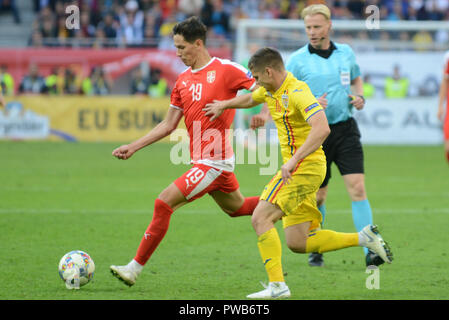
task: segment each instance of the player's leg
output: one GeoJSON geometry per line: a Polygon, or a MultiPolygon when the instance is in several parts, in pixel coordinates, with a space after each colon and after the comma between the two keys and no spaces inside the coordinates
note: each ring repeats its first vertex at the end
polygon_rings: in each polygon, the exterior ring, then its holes
{"type": "Polygon", "coordinates": [[[328,188],[327,183],[325,186],[321,186],[316,195],[317,203],[318,210],[319,210],[322,216],[322,220],[321,225],[323,227],[326,214],[325,203],[327,196],[328,192],[328,188]]]}
{"type": "Polygon", "coordinates": [[[174,182],[160,193],[154,204],[153,216],[151,222],[146,230],[137,250],[135,257],[125,266],[112,266],[110,267],[112,274],[121,280],[127,285],[132,286],[141,272],[143,268],[164,237],[168,230],[171,216],[174,211],[188,202],[174,182]]]}
{"type": "Polygon", "coordinates": [[[283,217],[283,223],[285,230],[287,245],[293,251],[298,253],[323,252],[333,251],[356,246],[368,247],[374,252],[380,255],[384,261],[391,262],[392,258],[392,254],[389,248],[378,232],[376,226],[370,225],[366,226],[359,233],[344,233],[331,230],[325,230],[317,228],[319,225],[319,215],[314,198],[314,194],[309,194],[304,196],[296,212],[291,213],[283,217]]]}
{"type": "MultiPolygon", "coordinates": [[[[325,183],[323,183],[323,184],[317,192],[316,197],[318,210],[319,210],[322,216],[321,228],[323,228],[324,223],[326,214],[325,200],[326,200],[328,189],[327,183],[328,179],[326,180],[325,178],[325,183]]],[[[318,267],[323,267],[324,265],[324,261],[323,254],[321,253],[315,252],[311,252],[308,258],[308,262],[309,266],[318,267]]]]}
{"type": "Polygon", "coordinates": [[[259,196],[249,197],[244,197],[239,188],[236,190],[228,193],[218,190],[209,193],[210,194],[223,211],[231,217],[236,217],[243,216],[252,215],[254,210],[259,202],[259,196]]]}
{"type": "Polygon", "coordinates": [[[342,176],[347,190],[349,195],[352,202],[353,221],[357,231],[362,230],[365,226],[373,223],[372,210],[369,202],[367,198],[364,175],[363,173],[355,173],[351,174],[346,174],[342,176]]]}
{"type": "Polygon", "coordinates": [[[326,171],[325,176],[316,195],[317,203],[318,208],[322,216],[321,227],[323,227],[325,222],[326,212],[325,201],[327,196],[328,190],[328,185],[332,175],[331,169],[341,140],[339,135],[341,131],[337,130],[331,129],[331,133],[328,137],[323,144],[323,150],[325,154],[326,158],[326,171]]]}
{"type": "Polygon", "coordinates": [[[303,253],[316,252],[321,253],[338,250],[350,247],[358,246],[367,247],[381,257],[386,262],[391,263],[393,256],[390,249],[378,232],[377,227],[372,225],[367,226],[357,233],[344,233],[331,230],[316,229],[309,232],[310,222],[293,225],[285,228],[286,239],[288,247],[294,252],[299,253],[303,253]]]}
{"type": "Polygon", "coordinates": [[[146,230],[139,246],[134,260],[141,265],[145,265],[165,235],[169,227],[170,219],[172,214],[175,210],[188,203],[184,196],[174,182],[160,193],[157,199],[155,200],[153,216],[151,222],[146,230]]]}
{"type": "Polygon", "coordinates": [[[290,297],[290,289],[286,286],[282,269],[281,257],[282,253],[281,242],[277,230],[273,224],[282,217],[283,213],[278,206],[275,205],[266,201],[260,201],[257,206],[252,216],[252,225],[258,237],[258,249],[269,279],[269,283],[264,290],[248,295],[247,298],[275,298],[290,297]]]}
{"type": "MultiPolygon", "coordinates": [[[[342,233],[329,230],[320,229],[320,213],[318,210],[314,193],[309,193],[300,195],[300,201],[297,206],[297,209],[283,217],[283,223],[286,236],[287,245],[293,252],[300,253],[310,253],[312,252],[321,253],[359,245],[359,237],[357,233],[342,233]]],[[[307,178],[303,181],[312,181],[312,178],[307,178]]]]}
{"type": "MultiPolygon", "coordinates": [[[[328,184],[331,177],[331,168],[335,154],[338,149],[339,140],[339,130],[334,130],[331,124],[331,133],[328,137],[323,144],[323,150],[326,156],[326,174],[324,180],[321,185],[316,195],[317,205],[322,217],[321,224],[321,228],[325,227],[324,226],[326,215],[326,208],[325,201],[327,196],[328,190],[328,184]]],[[[324,266],[324,259],[322,254],[317,252],[313,252],[309,254],[308,261],[309,266],[318,267],[324,266]]]]}
{"type": "MultiPolygon", "coordinates": [[[[354,119],[352,118],[345,123],[345,128],[346,134],[340,144],[334,160],[342,176],[351,201],[352,214],[353,222],[357,232],[360,232],[365,226],[373,224],[373,216],[371,206],[366,193],[364,174],[364,155],[362,145],[360,139],[360,132],[354,119]]],[[[383,260],[371,254],[367,248],[363,248],[367,265],[372,264],[383,263],[383,260]]]]}

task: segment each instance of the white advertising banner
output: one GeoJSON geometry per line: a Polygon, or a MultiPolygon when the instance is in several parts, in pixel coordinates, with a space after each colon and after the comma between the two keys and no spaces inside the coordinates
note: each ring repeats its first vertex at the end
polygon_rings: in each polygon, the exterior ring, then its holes
{"type": "Polygon", "coordinates": [[[44,139],[49,136],[50,128],[50,124],[49,117],[45,115],[40,115],[31,110],[23,109],[21,104],[16,102],[8,105],[8,111],[0,110],[0,139],[44,139]]]}
{"type": "Polygon", "coordinates": [[[369,99],[363,110],[354,112],[354,117],[357,121],[361,134],[362,144],[441,144],[443,140],[442,124],[436,117],[438,105],[438,98],[433,98],[384,99],[369,99]]]}

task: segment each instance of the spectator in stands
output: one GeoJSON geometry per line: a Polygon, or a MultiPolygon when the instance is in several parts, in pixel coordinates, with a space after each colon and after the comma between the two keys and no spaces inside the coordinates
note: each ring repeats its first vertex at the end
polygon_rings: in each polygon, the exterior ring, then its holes
{"type": "Polygon", "coordinates": [[[21,23],[21,19],[19,10],[16,4],[16,0],[0,0],[0,10],[1,12],[6,11],[11,11],[11,14],[12,12],[14,18],[14,22],[17,24],[19,24],[21,23]]]}
{"type": "Polygon", "coordinates": [[[14,80],[10,73],[8,73],[8,69],[7,65],[1,65],[0,68],[0,86],[4,95],[14,95],[14,80]]]}
{"type": "Polygon", "coordinates": [[[92,44],[92,48],[99,49],[111,46],[111,44],[106,37],[104,30],[100,28],[98,28],[97,30],[96,28],[95,36],[94,40],[92,44]]]}
{"type": "Polygon", "coordinates": [[[174,14],[170,14],[164,21],[159,30],[159,37],[160,39],[158,43],[158,49],[161,50],[176,50],[175,46],[174,48],[172,29],[176,24],[177,23],[176,18],[174,14]]]}
{"type": "Polygon", "coordinates": [[[194,15],[196,16],[200,16],[202,7],[203,7],[205,1],[203,0],[178,0],[178,10],[184,14],[186,18],[194,15]]]}
{"type": "Polygon", "coordinates": [[[90,12],[88,11],[82,11],[80,14],[80,30],[77,31],[82,34],[79,35],[83,38],[93,38],[95,35],[96,28],[92,22],[91,19],[90,12]]]}
{"type": "Polygon", "coordinates": [[[139,8],[138,2],[135,0],[128,0],[125,5],[124,12],[120,16],[120,22],[119,37],[123,43],[129,46],[137,45],[141,45],[143,41],[143,34],[144,14],[139,8]]]}
{"type": "Polygon", "coordinates": [[[102,21],[99,22],[97,29],[103,30],[104,34],[104,36],[108,39],[115,40],[117,37],[117,31],[119,27],[119,22],[114,19],[114,15],[110,12],[109,12],[107,13],[106,13],[102,21]]]}
{"type": "Polygon", "coordinates": [[[37,65],[32,62],[29,66],[29,72],[22,80],[19,87],[19,93],[24,94],[39,94],[46,93],[47,89],[44,78],[39,74],[39,70],[37,65]]]}
{"type": "Polygon", "coordinates": [[[430,20],[444,20],[449,9],[449,1],[445,0],[428,0],[425,2],[425,6],[427,13],[428,11],[428,16],[430,20]]]}
{"type": "Polygon", "coordinates": [[[439,45],[444,46],[448,43],[449,43],[449,31],[447,30],[439,29],[441,30],[436,31],[435,36],[435,43],[439,45]]]}
{"type": "Polygon", "coordinates": [[[106,76],[102,67],[98,66],[94,68],[94,71],[91,78],[91,84],[92,94],[95,95],[107,95],[111,93],[112,85],[112,81],[106,76]]]}
{"type": "Polygon", "coordinates": [[[396,64],[393,68],[393,75],[386,77],[384,91],[385,89],[385,97],[390,98],[404,98],[408,96],[409,82],[408,78],[402,76],[400,70],[400,66],[396,64]]]}
{"type": "Polygon", "coordinates": [[[230,35],[229,22],[230,18],[227,12],[223,10],[223,5],[222,0],[213,0],[213,12],[211,18],[211,27],[215,34],[223,36],[229,39],[230,35]]]}
{"type": "Polygon", "coordinates": [[[92,82],[92,77],[94,73],[95,67],[90,70],[90,74],[88,76],[84,77],[81,83],[81,93],[87,96],[93,95],[92,82]]]}
{"type": "Polygon", "coordinates": [[[64,76],[64,83],[63,90],[64,94],[79,94],[80,92],[81,82],[75,69],[75,67],[69,67],[65,69],[64,76]]]}
{"type": "Polygon", "coordinates": [[[47,18],[49,19],[44,19],[41,23],[40,27],[40,31],[42,35],[44,45],[49,46],[53,46],[58,44],[53,40],[57,37],[56,29],[55,27],[53,18],[47,18]]]}
{"type": "Polygon", "coordinates": [[[53,67],[55,68],[52,68],[51,74],[46,77],[45,79],[45,83],[47,88],[47,92],[51,95],[58,95],[63,93],[63,69],[58,67],[53,67]]]}
{"type": "Polygon", "coordinates": [[[42,33],[38,30],[34,30],[28,42],[28,46],[34,47],[37,48],[43,47],[44,45],[42,33]]]}
{"type": "Polygon", "coordinates": [[[58,44],[61,45],[65,45],[68,39],[72,37],[73,37],[73,30],[66,27],[66,17],[62,16],[58,18],[57,25],[55,29],[55,35],[58,39],[58,44]]]}
{"type": "Polygon", "coordinates": [[[432,36],[429,32],[424,30],[419,30],[412,38],[412,40],[414,44],[414,49],[418,51],[424,51],[429,50],[431,45],[433,44],[433,40],[432,36]]]}
{"type": "Polygon", "coordinates": [[[155,98],[163,97],[167,94],[168,90],[168,86],[167,82],[161,75],[161,70],[156,68],[157,69],[152,69],[150,74],[150,78],[149,95],[152,97],[157,97],[155,98]]]}
{"type": "Polygon", "coordinates": [[[376,90],[374,86],[371,82],[371,78],[370,75],[366,74],[364,77],[363,82],[363,88],[364,96],[366,99],[374,97],[376,93],[376,90]]]}
{"type": "Polygon", "coordinates": [[[354,19],[362,19],[364,15],[364,2],[366,1],[356,0],[349,0],[347,4],[348,11],[349,11],[354,19]]]}
{"type": "Polygon", "coordinates": [[[134,71],[132,75],[132,77],[130,89],[130,93],[136,95],[147,95],[149,90],[149,83],[148,79],[144,76],[142,71],[140,67],[134,71]]]}

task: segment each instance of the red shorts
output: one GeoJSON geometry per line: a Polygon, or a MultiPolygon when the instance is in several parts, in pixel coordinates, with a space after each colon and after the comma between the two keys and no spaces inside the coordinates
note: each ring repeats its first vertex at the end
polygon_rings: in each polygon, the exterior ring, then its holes
{"type": "Polygon", "coordinates": [[[174,182],[184,196],[189,202],[199,198],[206,194],[215,191],[221,191],[225,193],[230,193],[238,189],[239,185],[235,173],[217,169],[203,164],[195,164],[193,167],[177,179],[174,182]]]}

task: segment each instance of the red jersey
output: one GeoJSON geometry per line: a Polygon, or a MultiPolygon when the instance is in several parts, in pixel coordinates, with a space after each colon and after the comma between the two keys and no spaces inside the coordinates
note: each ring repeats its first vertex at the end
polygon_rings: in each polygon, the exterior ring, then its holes
{"type": "Polygon", "coordinates": [[[228,60],[214,57],[202,68],[193,70],[189,68],[179,75],[171,94],[171,107],[183,110],[185,123],[190,139],[190,155],[193,163],[203,163],[215,167],[224,168],[229,171],[233,171],[234,155],[229,130],[235,117],[235,109],[228,109],[218,118],[211,122],[202,109],[214,100],[227,100],[235,97],[238,91],[242,89],[251,90],[255,85],[255,80],[247,69],[238,64],[228,60]]]}

